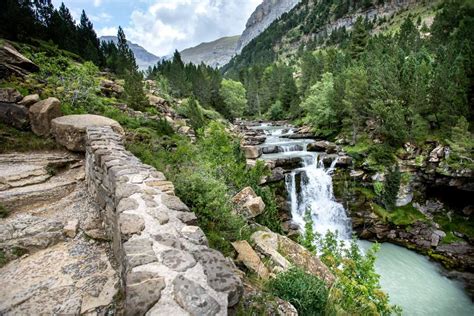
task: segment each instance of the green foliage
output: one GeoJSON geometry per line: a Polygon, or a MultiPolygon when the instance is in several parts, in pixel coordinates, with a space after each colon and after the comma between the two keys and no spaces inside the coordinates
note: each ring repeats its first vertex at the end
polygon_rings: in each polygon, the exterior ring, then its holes
{"type": "Polygon", "coordinates": [[[391,211],[388,220],[392,222],[393,224],[397,225],[401,225],[405,226],[410,225],[420,220],[422,221],[426,220],[426,217],[411,204],[406,205],[401,207],[397,207],[391,211]]]}
{"type": "Polygon", "coordinates": [[[197,100],[193,96],[183,101],[180,109],[180,113],[189,119],[192,127],[196,132],[206,124],[206,120],[205,120],[203,111],[200,105],[197,100]]]}
{"type": "Polygon", "coordinates": [[[0,204],[0,218],[4,218],[8,216],[9,211],[7,209],[4,205],[0,204]]]}
{"type": "Polygon", "coordinates": [[[270,188],[261,188],[259,184],[262,177],[268,173],[262,162],[252,168],[248,169],[239,147],[239,140],[231,136],[219,122],[211,121],[209,125],[199,130],[197,142],[193,145],[187,140],[175,136],[170,139],[164,139],[156,136],[149,137],[147,132],[140,134],[146,134],[129,143],[128,148],[144,162],[164,171],[168,179],[174,183],[177,195],[198,215],[199,224],[206,234],[211,245],[226,254],[230,254],[233,250],[230,242],[249,238],[251,232],[244,219],[235,213],[231,201],[232,196],[246,186],[251,186],[264,201],[266,205],[265,211],[256,220],[269,226],[279,224],[277,217],[274,195],[270,188]]]}
{"type": "Polygon", "coordinates": [[[330,73],[324,73],[321,80],[312,86],[306,99],[302,102],[301,106],[306,112],[305,122],[311,126],[312,126],[316,133],[324,137],[330,135],[335,132],[338,125],[337,114],[334,110],[333,103],[333,95],[335,92],[333,75],[330,73]]]}
{"type": "Polygon", "coordinates": [[[0,268],[7,264],[8,260],[6,257],[6,256],[3,250],[1,248],[0,250],[0,268]]]}
{"type": "Polygon", "coordinates": [[[385,206],[388,210],[394,210],[400,186],[401,180],[401,176],[398,164],[396,164],[394,168],[391,168],[385,176],[384,187],[382,195],[382,201],[385,206]]]}
{"type": "Polygon", "coordinates": [[[389,304],[389,298],[382,290],[379,281],[380,276],[375,271],[376,252],[380,249],[378,244],[373,245],[365,254],[362,254],[354,238],[349,245],[345,246],[342,242],[338,242],[337,236],[329,232],[324,238],[318,238],[317,244],[321,259],[337,277],[335,282],[330,290],[326,310],[326,314],[374,315],[384,315],[401,314],[401,308],[389,304]]]}
{"type": "Polygon", "coordinates": [[[246,91],[242,83],[232,80],[228,79],[224,79],[221,83],[220,91],[219,92],[225,105],[227,113],[230,113],[229,119],[237,118],[242,116],[247,106],[246,91]]]}
{"type": "Polygon", "coordinates": [[[270,108],[269,111],[269,115],[268,115],[271,120],[282,120],[285,118],[285,114],[281,103],[278,99],[270,108]]]}
{"type": "Polygon", "coordinates": [[[442,230],[446,232],[447,236],[443,238],[443,243],[449,243],[459,241],[461,239],[457,237],[452,233],[457,232],[463,234],[469,238],[474,238],[474,224],[472,220],[466,220],[466,218],[460,214],[451,211],[449,212],[442,212],[434,216],[434,221],[440,225],[442,230]]]}
{"type": "Polygon", "coordinates": [[[34,134],[30,131],[21,131],[17,129],[0,123],[0,153],[5,153],[11,151],[24,152],[34,150],[46,150],[57,149],[58,147],[57,143],[51,138],[40,137],[34,134]]]}
{"type": "Polygon", "coordinates": [[[456,169],[465,168],[470,169],[474,169],[473,149],[474,151],[474,139],[472,135],[469,130],[469,124],[467,120],[463,117],[459,117],[457,124],[452,128],[451,133],[451,137],[446,141],[450,146],[451,151],[447,160],[448,164],[456,169]]]}
{"type": "Polygon", "coordinates": [[[305,273],[303,270],[296,268],[292,268],[287,271],[279,273],[275,278],[270,280],[268,284],[268,289],[272,294],[290,302],[297,310],[299,315],[323,315],[326,307],[326,303],[328,294],[328,290],[325,286],[324,282],[313,275],[305,273]]]}
{"type": "Polygon", "coordinates": [[[126,100],[129,106],[133,109],[139,111],[144,111],[149,104],[149,102],[145,94],[143,84],[143,78],[140,72],[136,70],[132,70],[125,74],[125,80],[124,91],[126,100]]]}
{"type": "Polygon", "coordinates": [[[305,213],[305,218],[304,216],[305,223],[304,232],[303,236],[300,237],[299,243],[305,247],[305,248],[314,253],[316,251],[316,247],[314,243],[316,236],[314,230],[314,222],[311,215],[311,211],[309,208],[305,213]]]}

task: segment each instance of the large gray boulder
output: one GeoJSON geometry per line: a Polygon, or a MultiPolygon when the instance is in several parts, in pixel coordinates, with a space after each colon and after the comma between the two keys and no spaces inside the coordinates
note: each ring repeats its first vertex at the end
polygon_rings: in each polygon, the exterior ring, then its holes
{"type": "Polygon", "coordinates": [[[0,45],[0,78],[5,78],[9,76],[14,75],[23,77],[32,72],[39,71],[39,67],[30,60],[18,52],[14,47],[7,43],[0,45]]]}
{"type": "Polygon", "coordinates": [[[71,115],[59,117],[52,120],[51,125],[52,130],[51,131],[57,142],[72,151],[85,151],[85,137],[87,128],[94,126],[109,126],[116,132],[123,135],[124,131],[118,122],[112,119],[101,116],[88,114],[83,114],[81,115],[71,115]]]}
{"type": "Polygon", "coordinates": [[[29,116],[32,130],[36,135],[41,136],[45,136],[50,134],[51,128],[51,121],[55,118],[62,116],[61,110],[61,106],[60,102],[57,98],[51,97],[44,100],[38,102],[33,105],[29,108],[29,116]]]}

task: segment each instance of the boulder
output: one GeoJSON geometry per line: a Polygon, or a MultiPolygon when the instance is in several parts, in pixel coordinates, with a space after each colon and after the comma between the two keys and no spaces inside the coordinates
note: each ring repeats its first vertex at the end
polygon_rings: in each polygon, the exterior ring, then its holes
{"type": "Polygon", "coordinates": [[[123,129],[117,121],[102,116],[87,114],[83,114],[81,115],[72,115],[64,116],[53,119],[51,123],[52,133],[58,143],[73,151],[85,151],[85,140],[86,128],[94,126],[109,126],[116,132],[123,135],[124,133],[123,129]]]}
{"type": "Polygon", "coordinates": [[[314,255],[302,246],[287,237],[268,231],[258,231],[252,234],[251,238],[255,245],[255,249],[270,260],[274,267],[274,271],[286,270],[294,265],[304,270],[308,273],[315,275],[326,283],[328,287],[332,285],[335,279],[334,275],[330,271],[327,266],[314,255]]]}
{"type": "Polygon", "coordinates": [[[119,96],[124,92],[124,88],[122,86],[111,80],[103,79],[100,83],[100,88],[102,93],[107,96],[119,96]]]}
{"type": "Polygon", "coordinates": [[[351,166],[352,164],[352,158],[350,156],[344,155],[343,156],[339,156],[337,160],[336,167],[341,167],[345,168],[351,166]]]}
{"type": "Polygon", "coordinates": [[[38,94],[31,94],[33,95],[28,95],[23,98],[20,102],[17,103],[20,105],[22,105],[26,107],[29,107],[36,103],[40,101],[40,98],[38,94]]]}
{"type": "Polygon", "coordinates": [[[26,128],[28,124],[29,120],[28,114],[28,110],[25,106],[19,105],[12,103],[4,103],[0,102],[0,122],[14,127],[20,129],[26,128]]]}
{"type": "Polygon", "coordinates": [[[50,134],[51,128],[51,121],[56,118],[61,116],[60,101],[55,98],[51,97],[36,103],[29,108],[29,116],[32,130],[36,135],[41,136],[45,136],[50,134]]]}
{"type": "Polygon", "coordinates": [[[241,148],[243,151],[246,159],[254,159],[258,158],[262,155],[262,151],[261,148],[254,146],[242,146],[241,148]]]}
{"type": "Polygon", "coordinates": [[[322,151],[327,153],[330,154],[336,153],[337,149],[337,145],[334,143],[327,141],[316,141],[316,142],[308,144],[307,149],[307,151],[320,152],[322,151]]]}
{"type": "Polygon", "coordinates": [[[16,89],[12,88],[0,88],[0,103],[16,103],[21,100],[22,100],[23,97],[16,89]]]}
{"type": "Polygon", "coordinates": [[[5,78],[9,76],[14,75],[23,77],[32,72],[39,71],[39,67],[30,60],[18,52],[14,47],[7,43],[0,45],[0,78],[5,78]]]}
{"type": "Polygon", "coordinates": [[[238,207],[240,212],[248,219],[253,218],[257,216],[263,212],[265,208],[265,205],[261,197],[257,196],[251,187],[246,187],[234,196],[232,200],[238,207]]]}
{"type": "Polygon", "coordinates": [[[246,240],[241,241],[237,241],[232,243],[232,245],[238,254],[237,260],[242,262],[246,267],[257,274],[261,278],[266,280],[269,276],[269,272],[263,263],[258,255],[246,240]]]}

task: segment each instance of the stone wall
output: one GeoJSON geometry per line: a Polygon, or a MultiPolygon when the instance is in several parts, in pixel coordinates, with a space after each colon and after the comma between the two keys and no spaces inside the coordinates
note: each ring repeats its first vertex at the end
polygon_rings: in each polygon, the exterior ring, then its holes
{"type": "Polygon", "coordinates": [[[203,232],[196,224],[196,217],[180,199],[174,195],[174,188],[171,182],[167,181],[163,174],[152,167],[142,163],[133,155],[125,149],[120,135],[112,131],[111,127],[88,127],[86,138],[86,179],[89,192],[102,209],[104,228],[113,245],[113,252],[118,264],[124,293],[124,304],[125,314],[175,315],[226,315],[228,308],[238,303],[243,291],[242,282],[235,274],[232,262],[228,260],[219,252],[208,247],[208,242],[203,232]]]}

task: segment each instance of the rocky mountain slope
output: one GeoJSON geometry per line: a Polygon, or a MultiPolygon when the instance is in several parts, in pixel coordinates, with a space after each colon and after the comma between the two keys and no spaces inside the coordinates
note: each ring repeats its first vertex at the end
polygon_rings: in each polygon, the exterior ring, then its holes
{"type": "Polygon", "coordinates": [[[231,58],[235,55],[237,43],[241,36],[236,36],[226,37],[220,38],[214,41],[202,43],[194,47],[188,48],[180,52],[183,61],[187,63],[192,63],[198,65],[202,63],[217,68],[221,67],[229,62],[231,58]]]}
{"type": "MultiPolygon", "coordinates": [[[[137,44],[127,41],[130,48],[134,54],[137,64],[140,70],[146,70],[150,66],[155,65],[161,58],[149,52],[141,46],[137,44]]],[[[102,41],[111,41],[115,43],[118,41],[116,36],[101,36],[100,39],[102,41]]]]}
{"type": "Polygon", "coordinates": [[[239,54],[245,46],[253,39],[265,30],[273,21],[277,19],[283,14],[291,10],[294,6],[300,2],[300,0],[264,0],[256,9],[252,14],[248,20],[246,24],[246,28],[242,34],[237,45],[236,49],[239,54]]]}

